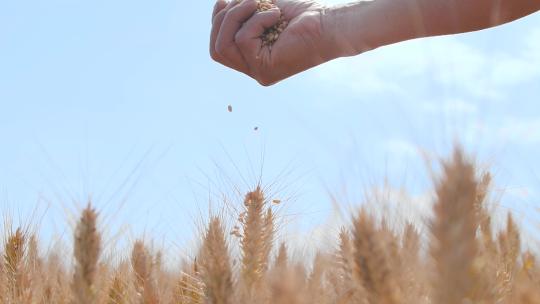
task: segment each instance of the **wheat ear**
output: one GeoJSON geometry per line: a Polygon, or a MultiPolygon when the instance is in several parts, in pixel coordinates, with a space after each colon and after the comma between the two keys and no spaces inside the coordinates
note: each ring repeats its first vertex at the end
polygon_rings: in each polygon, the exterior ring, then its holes
{"type": "Polygon", "coordinates": [[[513,219],[512,215],[508,212],[505,230],[499,234],[498,238],[500,257],[500,264],[497,272],[498,280],[498,298],[501,299],[507,297],[512,291],[514,283],[514,279],[517,267],[518,260],[521,250],[521,242],[519,229],[513,219]]]}
{"type": "Polygon", "coordinates": [[[107,302],[107,304],[127,304],[127,299],[126,295],[127,293],[125,284],[121,277],[121,274],[117,273],[114,277],[109,288],[107,302]]]}
{"type": "Polygon", "coordinates": [[[218,216],[211,219],[204,239],[201,254],[201,260],[202,276],[205,287],[205,292],[208,302],[214,304],[226,304],[231,303],[232,279],[232,273],[228,248],[225,238],[224,231],[218,216]]]}
{"type": "Polygon", "coordinates": [[[397,286],[388,260],[388,254],[385,250],[381,241],[381,234],[377,231],[373,218],[368,215],[366,211],[362,209],[359,214],[354,220],[353,225],[353,242],[354,254],[353,254],[355,265],[354,272],[368,296],[369,303],[391,304],[398,303],[398,299],[395,288],[397,286]]]}
{"type": "Polygon", "coordinates": [[[182,272],[180,279],[177,284],[176,289],[174,295],[175,304],[202,304],[204,301],[204,284],[200,280],[200,274],[198,270],[197,261],[195,260],[192,265],[192,269],[187,272],[182,272]]]}
{"type": "Polygon", "coordinates": [[[96,303],[96,292],[94,289],[94,282],[97,271],[97,264],[99,259],[101,248],[101,237],[97,230],[96,222],[98,216],[95,210],[89,205],[83,211],[76,228],[74,238],[75,270],[72,285],[73,296],[76,304],[91,304],[96,303]]]}
{"type": "Polygon", "coordinates": [[[29,284],[28,274],[24,264],[24,259],[27,249],[26,235],[19,227],[15,232],[8,234],[7,240],[4,247],[4,266],[7,295],[7,303],[21,303],[28,300],[29,284]]]}
{"type": "Polygon", "coordinates": [[[283,269],[287,268],[288,262],[288,256],[286,244],[283,242],[282,242],[279,248],[277,256],[275,260],[274,267],[274,268],[279,269],[283,269]]]}
{"type": "Polygon", "coordinates": [[[131,262],[135,277],[135,287],[137,292],[138,302],[142,304],[154,304],[159,303],[155,289],[152,273],[152,259],[150,254],[145,246],[143,241],[137,240],[134,244],[131,257],[131,262]]]}
{"type": "Polygon", "coordinates": [[[241,240],[242,258],[242,280],[248,290],[262,278],[264,263],[264,254],[268,251],[265,248],[265,226],[263,213],[264,203],[264,195],[259,186],[255,191],[249,192],[246,196],[244,202],[247,211],[243,227],[243,236],[241,240]]]}
{"type": "Polygon", "coordinates": [[[443,174],[441,180],[436,185],[436,201],[434,205],[434,213],[435,217],[431,225],[432,237],[430,251],[435,263],[436,276],[433,280],[434,299],[435,303],[446,304],[462,303],[466,299],[471,300],[475,279],[473,266],[477,254],[476,231],[478,227],[477,216],[475,205],[478,188],[473,165],[466,160],[460,150],[455,150],[452,161],[443,163],[443,174]]]}

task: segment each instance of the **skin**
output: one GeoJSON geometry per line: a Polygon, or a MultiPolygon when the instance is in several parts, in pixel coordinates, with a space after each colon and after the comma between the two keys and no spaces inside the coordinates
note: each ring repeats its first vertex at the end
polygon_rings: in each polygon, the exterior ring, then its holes
{"type": "Polygon", "coordinates": [[[256,14],[257,5],[256,0],[231,1],[217,0],[212,17],[212,28],[210,40],[210,55],[217,62],[248,75],[264,86],[268,86],[315,66],[340,57],[352,56],[387,45],[417,38],[470,32],[497,26],[526,16],[540,10],[540,0],[386,0],[360,1],[348,4],[329,7],[323,6],[315,2],[302,0],[275,0],[278,8],[256,14]],[[260,37],[266,29],[277,23],[280,16],[280,10],[289,24],[271,48],[263,47],[260,37]]]}

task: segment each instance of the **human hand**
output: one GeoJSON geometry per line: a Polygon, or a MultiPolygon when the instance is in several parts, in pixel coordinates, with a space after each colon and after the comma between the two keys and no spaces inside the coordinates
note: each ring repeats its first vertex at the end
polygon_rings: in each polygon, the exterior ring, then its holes
{"type": "Polygon", "coordinates": [[[325,30],[322,19],[323,19],[324,6],[311,1],[299,0],[276,0],[277,7],[263,12],[257,12],[257,0],[232,0],[228,3],[223,0],[218,0],[215,6],[212,19],[213,23],[210,40],[210,54],[215,61],[246,74],[265,86],[271,85],[281,80],[337,57],[337,53],[334,47],[332,34],[325,30]],[[271,46],[264,46],[260,37],[266,30],[278,22],[282,14],[288,25],[271,46]]]}

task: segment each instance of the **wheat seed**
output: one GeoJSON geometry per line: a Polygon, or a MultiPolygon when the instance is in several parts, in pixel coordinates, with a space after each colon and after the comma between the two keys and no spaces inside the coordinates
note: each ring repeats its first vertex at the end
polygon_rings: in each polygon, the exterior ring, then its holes
{"type": "MultiPolygon", "coordinates": [[[[261,37],[263,47],[267,47],[271,50],[272,46],[277,40],[282,32],[284,31],[288,24],[288,21],[285,20],[285,17],[281,13],[277,24],[265,30],[261,37]]],[[[258,0],[257,7],[257,12],[261,12],[269,10],[277,7],[273,0],[258,0]]]]}

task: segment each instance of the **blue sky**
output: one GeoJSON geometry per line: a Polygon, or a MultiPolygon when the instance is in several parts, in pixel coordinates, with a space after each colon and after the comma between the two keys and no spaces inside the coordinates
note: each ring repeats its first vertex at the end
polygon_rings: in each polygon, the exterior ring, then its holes
{"type": "Polygon", "coordinates": [[[387,179],[392,188],[407,187],[413,197],[423,197],[430,185],[426,162],[448,154],[455,140],[462,142],[483,165],[492,168],[497,182],[496,195],[503,195],[503,205],[522,215],[532,210],[539,196],[540,107],[540,14],[494,29],[463,35],[416,40],[382,48],[356,57],[336,60],[266,89],[245,76],[212,62],[207,51],[212,1],[102,1],[52,0],[48,1],[1,1],[0,11],[0,214],[11,214],[15,220],[26,219],[33,209],[39,210],[33,221],[39,222],[44,238],[70,233],[73,213],[90,196],[104,213],[104,224],[113,235],[118,229],[130,238],[146,233],[175,246],[190,237],[193,224],[208,207],[208,197],[217,202],[222,191],[234,198],[233,184],[243,192],[256,182],[262,169],[263,183],[276,183],[271,196],[285,200],[284,218],[300,230],[325,222],[333,210],[328,189],[348,203],[360,201],[362,191],[387,179]],[[232,104],[233,113],[227,112],[227,104],[232,104]]]}

